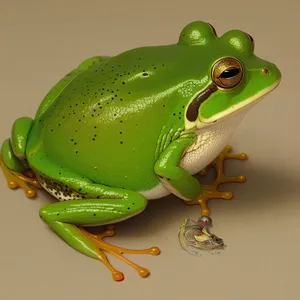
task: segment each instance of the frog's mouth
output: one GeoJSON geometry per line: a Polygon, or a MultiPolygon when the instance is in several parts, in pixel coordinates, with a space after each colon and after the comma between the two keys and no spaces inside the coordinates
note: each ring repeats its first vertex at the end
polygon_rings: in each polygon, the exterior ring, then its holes
{"type": "Polygon", "coordinates": [[[264,97],[266,95],[276,88],[279,84],[280,80],[276,81],[276,82],[240,103],[233,105],[226,110],[216,114],[209,118],[199,117],[199,111],[201,104],[207,100],[212,94],[219,90],[217,86],[213,83],[207,86],[207,88],[198,94],[192,101],[188,107],[186,113],[186,117],[191,126],[193,123],[198,129],[201,127],[216,123],[216,122],[220,121],[224,118],[239,112],[241,110],[254,104],[258,103],[258,100],[262,100],[264,97]]]}
{"type": "Polygon", "coordinates": [[[199,121],[199,123],[205,124],[207,125],[215,123],[222,120],[227,117],[240,112],[242,110],[249,107],[249,109],[255,104],[256,104],[260,101],[268,94],[272,91],[279,85],[280,81],[280,79],[276,81],[276,82],[257,93],[251,97],[237,104],[233,105],[224,111],[221,112],[216,114],[209,118],[204,118],[200,116],[199,121]]]}

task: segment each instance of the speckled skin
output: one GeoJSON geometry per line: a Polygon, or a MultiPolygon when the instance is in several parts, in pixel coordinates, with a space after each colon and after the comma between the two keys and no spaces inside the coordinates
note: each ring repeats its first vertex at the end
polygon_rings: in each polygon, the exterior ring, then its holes
{"type": "MultiPolygon", "coordinates": [[[[163,188],[186,200],[197,200],[203,192],[203,188],[189,171],[188,160],[183,166],[179,166],[182,159],[190,149],[196,150],[200,144],[199,135],[204,136],[212,127],[272,90],[279,82],[281,74],[275,65],[254,55],[253,43],[247,34],[241,31],[233,30],[226,33],[221,37],[217,37],[212,27],[205,22],[193,22],[185,27],[181,32],[178,43],[170,45],[137,48],[112,57],[94,57],[85,61],[57,84],[43,100],[33,121],[29,118],[20,118],[15,122],[11,142],[7,139],[2,146],[2,154],[4,162],[11,170],[22,171],[30,167],[44,188],[59,200],[71,200],[49,205],[41,209],[40,214],[43,219],[51,228],[74,248],[92,257],[97,257],[98,253],[76,229],[75,225],[87,226],[114,223],[140,213],[147,205],[147,198],[155,198],[155,189],[163,188]],[[216,61],[225,57],[232,57],[240,61],[243,66],[243,79],[240,85],[230,90],[218,88],[196,110],[197,119],[192,121],[187,118],[187,111],[194,99],[212,85],[212,67],[216,61]]],[[[212,158],[218,155],[217,150],[227,141],[211,133],[204,138],[208,145],[219,143],[219,147],[212,148],[212,158]]],[[[201,157],[201,152],[197,157],[202,160],[197,170],[212,161],[201,157]]]]}
{"type": "Polygon", "coordinates": [[[43,165],[46,160],[57,166],[57,172],[52,175],[58,179],[64,174],[61,167],[82,175],[92,181],[111,186],[115,186],[137,191],[147,190],[152,188],[160,182],[153,169],[154,164],[160,155],[172,139],[176,138],[184,128],[184,110],[193,92],[184,98],[179,94],[185,77],[174,66],[174,59],[186,49],[171,46],[163,48],[144,48],[131,51],[105,61],[96,62],[88,69],[73,80],[56,99],[55,103],[50,106],[37,120],[33,127],[28,141],[27,154],[31,165],[36,171],[45,173],[43,165]],[[169,95],[160,96],[166,92],[166,86],[162,87],[158,82],[162,82],[171,70],[177,75],[170,80],[169,87],[169,95]],[[157,111],[161,111],[158,119],[157,111]],[[74,165],[74,161],[81,162],[74,165]],[[170,57],[170,52],[175,54],[170,57]],[[40,164],[41,155],[43,159],[40,164]]]}

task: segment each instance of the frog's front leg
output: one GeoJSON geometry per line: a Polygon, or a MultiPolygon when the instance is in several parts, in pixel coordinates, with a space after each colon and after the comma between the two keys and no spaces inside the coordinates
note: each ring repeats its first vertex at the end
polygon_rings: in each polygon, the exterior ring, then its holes
{"type": "Polygon", "coordinates": [[[210,212],[207,206],[207,201],[210,199],[230,199],[233,194],[226,192],[221,192],[217,191],[217,187],[222,183],[229,182],[242,182],[246,179],[242,176],[232,177],[226,177],[223,173],[223,163],[225,159],[233,158],[238,159],[245,159],[248,157],[244,154],[229,154],[230,148],[227,147],[221,154],[212,164],[217,170],[217,178],[212,185],[201,185],[197,179],[185,170],[179,166],[182,157],[186,149],[195,142],[196,137],[192,134],[185,135],[172,142],[162,154],[156,163],[155,167],[155,171],[165,186],[174,194],[185,201],[188,205],[193,205],[197,204],[201,206],[201,213],[204,217],[210,215],[210,212]]]}
{"type": "Polygon", "coordinates": [[[0,162],[0,166],[6,178],[9,188],[14,189],[18,187],[23,188],[28,198],[33,198],[36,194],[36,188],[41,188],[38,182],[30,170],[27,164],[26,157],[26,148],[27,138],[31,128],[33,122],[32,118],[22,117],[15,121],[13,125],[11,139],[8,139],[3,142],[1,147],[0,162]]]}
{"type": "Polygon", "coordinates": [[[234,154],[230,153],[232,149],[232,146],[227,146],[215,160],[204,169],[200,173],[200,175],[206,175],[209,169],[213,167],[216,171],[216,177],[214,181],[210,185],[206,186],[206,193],[204,194],[198,199],[194,201],[185,201],[189,205],[194,205],[196,204],[201,205],[202,210],[202,214],[208,216],[210,212],[207,206],[207,201],[211,199],[223,199],[230,200],[233,196],[232,192],[222,192],[218,191],[218,187],[222,184],[227,183],[231,183],[235,182],[238,183],[242,183],[246,181],[245,176],[239,175],[241,176],[226,176],[224,173],[224,164],[226,160],[230,159],[245,160],[249,157],[244,153],[234,154]]]}
{"type": "MultiPolygon", "coordinates": [[[[145,277],[150,273],[147,269],[137,265],[122,255],[123,253],[159,255],[160,251],[157,247],[141,250],[134,250],[117,247],[102,240],[106,237],[115,235],[114,227],[110,225],[104,233],[99,235],[95,235],[88,232],[82,227],[91,226],[95,226],[111,224],[118,222],[131,217],[143,211],[147,204],[147,200],[141,195],[134,192],[104,187],[105,191],[99,199],[91,199],[71,200],[48,205],[40,209],[40,216],[50,227],[55,232],[66,242],[72,247],[78,251],[90,257],[101,261],[111,272],[114,280],[119,281],[124,279],[123,273],[115,269],[109,262],[104,252],[110,253],[136,269],[141,277],[145,277]]],[[[96,185],[91,189],[95,192],[98,188],[103,193],[103,187],[96,185]]]]}
{"type": "Polygon", "coordinates": [[[160,156],[156,163],[154,168],[155,172],[158,176],[166,188],[175,195],[184,200],[189,201],[195,201],[199,199],[204,192],[205,194],[205,188],[201,185],[197,179],[184,169],[179,166],[181,159],[186,149],[194,143],[197,137],[193,134],[187,134],[173,141],[165,150],[160,156]]]}

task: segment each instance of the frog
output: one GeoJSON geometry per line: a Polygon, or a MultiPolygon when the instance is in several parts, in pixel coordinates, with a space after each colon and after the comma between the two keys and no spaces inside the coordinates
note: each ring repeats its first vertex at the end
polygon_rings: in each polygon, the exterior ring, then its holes
{"type": "Polygon", "coordinates": [[[58,201],[40,207],[39,214],[42,221],[73,249],[104,264],[110,272],[113,280],[121,281],[125,278],[123,273],[112,266],[106,254],[111,254],[133,267],[143,279],[149,276],[150,271],[128,259],[124,254],[139,254],[160,255],[160,247],[152,246],[146,249],[127,249],[108,243],[105,238],[115,236],[115,225],[143,213],[151,200],[160,199],[173,195],[188,205],[200,205],[202,215],[208,217],[211,213],[207,205],[208,199],[232,199],[232,192],[219,192],[217,188],[222,183],[245,181],[245,176],[224,176],[224,163],[226,159],[247,159],[247,153],[233,154],[229,141],[241,122],[251,109],[278,86],[281,80],[281,72],[275,64],[256,55],[254,39],[250,34],[238,29],[230,30],[219,36],[212,24],[202,20],[195,20],[183,27],[176,42],[168,44],[141,46],[110,56],[105,55],[86,58],[54,85],[41,101],[34,117],[21,116],[13,122],[10,137],[2,142],[0,164],[10,189],[23,188],[28,198],[36,197],[38,188],[44,190],[58,201]],[[217,171],[217,179],[211,184],[201,184],[196,175],[207,173],[207,169],[214,166],[217,171]],[[88,229],[95,226],[105,228],[102,233],[94,234],[88,229]]]}

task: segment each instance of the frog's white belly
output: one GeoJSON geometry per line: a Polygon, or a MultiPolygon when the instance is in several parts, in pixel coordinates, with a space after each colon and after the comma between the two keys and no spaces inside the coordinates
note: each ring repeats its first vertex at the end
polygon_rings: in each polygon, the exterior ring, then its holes
{"type": "MultiPolygon", "coordinates": [[[[198,137],[196,143],[190,147],[181,160],[180,165],[191,174],[194,175],[199,172],[212,162],[221,152],[225,148],[238,125],[242,120],[246,112],[243,111],[214,124],[199,130],[196,133],[198,137]]],[[[170,186],[166,186],[162,183],[161,183],[151,190],[142,192],[145,197],[150,200],[164,197],[172,193],[177,194],[170,186]]]]}
{"type": "Polygon", "coordinates": [[[239,114],[209,127],[203,129],[196,132],[197,136],[197,142],[189,148],[183,157],[181,161],[180,165],[190,173],[194,175],[202,170],[216,158],[227,145],[229,141],[242,119],[244,116],[239,114]]]}

